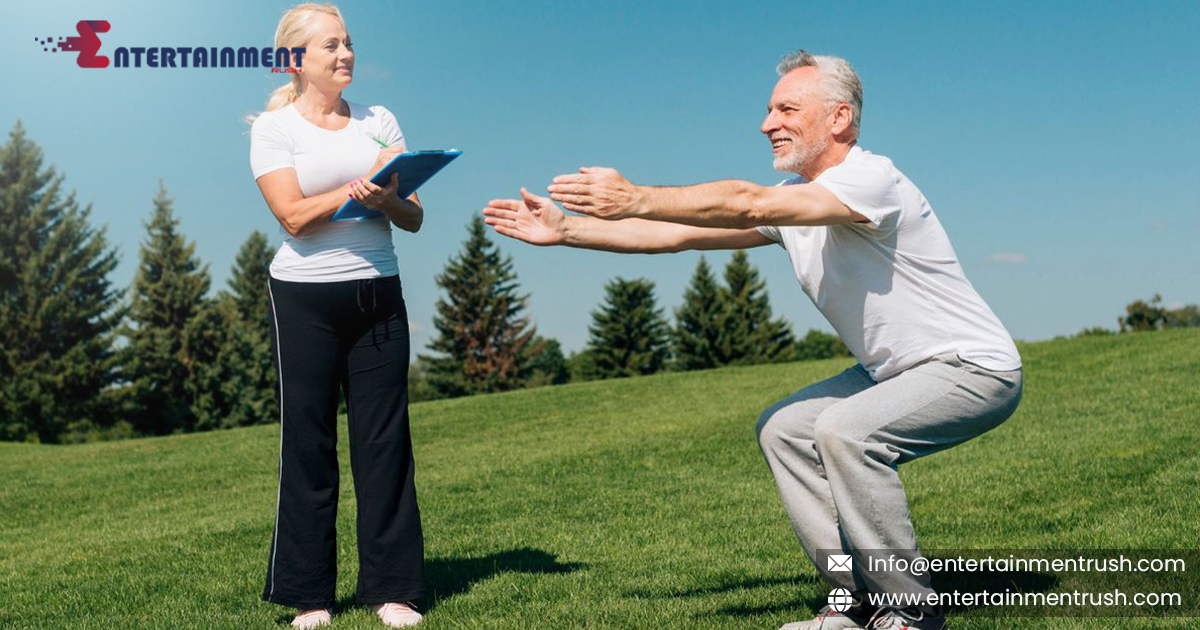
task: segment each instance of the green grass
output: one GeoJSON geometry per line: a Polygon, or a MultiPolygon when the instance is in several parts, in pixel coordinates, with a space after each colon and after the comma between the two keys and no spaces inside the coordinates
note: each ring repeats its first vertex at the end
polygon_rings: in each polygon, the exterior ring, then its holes
{"type": "MultiPolygon", "coordinates": [[[[827,593],[791,532],[752,431],[758,415],[768,404],[848,365],[842,360],[729,369],[581,384],[413,405],[412,414],[431,599],[426,628],[774,628],[813,612],[827,593]]],[[[75,446],[0,445],[0,628],[279,628],[290,619],[289,610],[260,601],[275,507],[278,426],[75,446]]],[[[1026,387],[1022,408],[1005,425],[975,441],[902,467],[919,539],[925,548],[1195,548],[1200,537],[1200,330],[1058,340],[1025,345],[1026,387]]],[[[339,604],[333,628],[381,628],[375,618],[352,603],[356,565],[353,498],[343,419],[341,428],[342,500],[339,515],[339,604]]],[[[955,628],[1189,627],[1195,620],[971,619],[959,619],[955,628]]]]}

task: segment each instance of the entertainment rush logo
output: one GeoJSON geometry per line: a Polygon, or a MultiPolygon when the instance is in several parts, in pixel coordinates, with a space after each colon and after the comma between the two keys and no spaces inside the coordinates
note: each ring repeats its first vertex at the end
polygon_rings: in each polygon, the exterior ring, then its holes
{"type": "Polygon", "coordinates": [[[107,33],[110,29],[110,25],[107,21],[97,20],[80,20],[76,26],[79,37],[58,37],[59,41],[51,49],[49,45],[54,43],[52,37],[47,37],[45,41],[35,37],[35,41],[43,46],[43,51],[57,52],[59,50],[80,52],[76,62],[80,68],[106,68],[109,64],[110,58],[96,55],[101,43],[97,33],[107,33]]]}
{"type": "MultiPolygon", "coordinates": [[[[307,49],[303,47],[281,48],[260,47],[117,47],[113,53],[116,68],[143,67],[158,68],[249,68],[270,67],[272,72],[285,73],[302,73],[302,57],[307,49]]],[[[107,68],[110,64],[110,58],[96,54],[102,46],[98,34],[110,32],[110,23],[102,20],[81,20],[77,24],[78,37],[59,37],[56,43],[53,37],[35,39],[45,52],[79,51],[76,62],[80,68],[107,68]]]]}

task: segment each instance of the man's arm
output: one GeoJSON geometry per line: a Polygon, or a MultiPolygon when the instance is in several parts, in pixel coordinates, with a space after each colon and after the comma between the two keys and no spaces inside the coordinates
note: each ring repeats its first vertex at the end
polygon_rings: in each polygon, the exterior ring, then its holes
{"type": "Polygon", "coordinates": [[[606,220],[637,218],[699,226],[743,229],[769,225],[829,225],[865,221],[866,217],[850,209],[826,188],[815,183],[766,187],[743,181],[727,180],[682,187],[659,187],[635,186],[614,169],[586,167],[578,174],[557,176],[549,188],[551,199],[560,202],[569,210],[606,220]]]}
{"type": "Polygon", "coordinates": [[[567,216],[548,198],[536,196],[521,188],[522,200],[492,200],[484,211],[485,221],[500,234],[539,246],[558,245],[622,253],[669,253],[687,250],[741,249],[774,243],[755,229],[728,229],[700,227],[639,219],[609,221],[583,216],[567,216]]]}

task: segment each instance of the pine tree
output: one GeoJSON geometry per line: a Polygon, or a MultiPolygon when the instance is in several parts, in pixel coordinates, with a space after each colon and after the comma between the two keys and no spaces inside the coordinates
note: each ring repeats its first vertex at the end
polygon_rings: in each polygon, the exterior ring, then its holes
{"type": "Polygon", "coordinates": [[[63,198],[63,176],[43,164],[42,150],[27,137],[19,121],[0,150],[0,440],[56,442],[83,438],[85,434],[111,422],[109,387],[115,379],[114,334],[122,315],[119,292],[113,289],[107,277],[117,264],[116,252],[107,245],[104,229],[96,230],[89,226],[90,206],[79,208],[73,192],[63,198]]]}
{"type": "Polygon", "coordinates": [[[593,322],[589,328],[590,336],[588,350],[595,371],[594,376],[605,378],[652,374],[662,369],[668,358],[668,326],[656,305],[653,282],[643,279],[628,280],[617,278],[606,284],[606,298],[599,310],[592,313],[593,322]]]}
{"type": "Polygon", "coordinates": [[[687,370],[705,369],[722,365],[722,357],[719,351],[723,340],[722,326],[724,321],[723,304],[720,288],[705,258],[701,257],[689,285],[684,294],[684,303],[675,311],[676,325],[672,330],[672,346],[675,365],[678,369],[687,370]]]}
{"type": "Polygon", "coordinates": [[[476,215],[468,226],[468,237],[461,252],[449,261],[443,272],[436,277],[436,282],[447,294],[436,303],[435,326],[439,334],[428,346],[441,356],[426,357],[428,382],[439,395],[447,397],[508,390],[522,387],[531,375],[533,357],[539,349],[532,342],[536,331],[523,313],[528,296],[519,295],[511,258],[502,258],[497,246],[488,239],[485,223],[476,215]]]}
{"type": "Polygon", "coordinates": [[[193,345],[185,349],[185,354],[193,358],[192,377],[188,382],[197,431],[275,422],[279,420],[277,371],[271,349],[268,288],[269,267],[273,254],[264,235],[256,230],[251,233],[238,252],[230,277],[228,293],[223,291],[216,301],[205,305],[188,326],[183,339],[193,345]]]}
{"type": "Polygon", "coordinates": [[[809,329],[805,336],[795,343],[795,360],[814,360],[838,357],[847,357],[851,355],[844,343],[838,336],[815,329],[809,329]]]}
{"type": "Polygon", "coordinates": [[[269,268],[275,252],[269,247],[267,236],[254,229],[241,247],[236,257],[229,281],[229,289],[241,318],[245,321],[254,323],[260,327],[264,335],[268,332],[269,302],[268,292],[269,268]]]}
{"type": "Polygon", "coordinates": [[[735,251],[724,273],[726,285],[721,291],[723,316],[722,329],[724,337],[719,349],[722,365],[742,365],[786,361],[794,359],[794,340],[789,323],[782,319],[771,320],[771,310],[765,284],[743,250],[735,251]]]}
{"type": "Polygon", "coordinates": [[[130,324],[123,329],[129,345],[123,349],[125,357],[124,376],[129,384],[129,412],[136,428],[144,433],[162,434],[195,429],[195,417],[191,405],[194,392],[189,390],[189,380],[195,372],[210,364],[216,352],[210,328],[221,325],[215,322],[214,306],[205,300],[211,282],[206,264],[202,266],[194,254],[195,245],[186,241],[173,214],[172,202],[161,182],[153,202],[154,208],[150,222],[145,224],[149,235],[140,248],[140,263],[133,282],[129,314],[130,324]],[[204,326],[192,321],[202,314],[204,326]]]}
{"type": "Polygon", "coordinates": [[[531,357],[532,374],[527,385],[531,387],[535,386],[563,384],[570,380],[570,373],[567,360],[562,351],[560,343],[554,339],[543,338],[539,336],[535,338],[532,345],[538,349],[531,357]]]}

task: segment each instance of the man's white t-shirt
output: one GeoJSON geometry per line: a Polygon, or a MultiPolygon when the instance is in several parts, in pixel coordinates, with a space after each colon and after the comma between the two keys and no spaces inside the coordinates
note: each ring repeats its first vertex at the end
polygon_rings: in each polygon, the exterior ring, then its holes
{"type": "MultiPolygon", "coordinates": [[[[854,146],[843,162],[824,171],[813,181],[833,193],[846,206],[869,219],[869,223],[855,223],[826,226],[770,226],[757,228],[762,234],[785,247],[802,288],[840,336],[850,351],[877,382],[887,379],[912,366],[940,354],[956,353],[960,359],[998,372],[1020,369],[1021,360],[1009,333],[967,280],[945,231],[921,191],[887,159],[854,146]]],[[[801,177],[784,183],[805,183],[801,177]]]]}
{"type": "MultiPolygon", "coordinates": [[[[292,104],[259,115],[252,124],[250,159],[254,179],[281,168],[294,168],[302,194],[309,197],[333,190],[369,173],[382,147],[370,137],[376,137],[393,146],[404,147],[404,137],[394,115],[382,106],[367,107],[347,101],[351,118],[347,126],[339,130],[323,129],[306,120],[292,104]]],[[[302,282],[330,282],[398,275],[398,265],[393,247],[390,222],[383,217],[364,220],[326,222],[303,236],[292,236],[280,227],[283,241],[270,266],[270,276],[280,280],[302,282]]]]}

